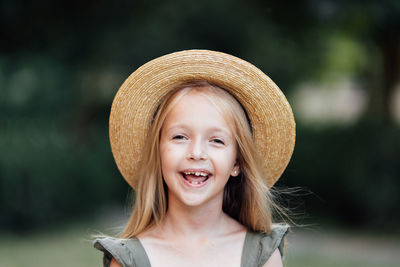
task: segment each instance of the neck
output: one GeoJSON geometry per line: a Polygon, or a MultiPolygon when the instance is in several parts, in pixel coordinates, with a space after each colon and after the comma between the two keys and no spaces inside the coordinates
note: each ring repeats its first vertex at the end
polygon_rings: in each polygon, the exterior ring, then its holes
{"type": "Polygon", "coordinates": [[[165,220],[163,224],[163,230],[166,234],[170,233],[176,237],[181,236],[187,238],[189,237],[194,238],[221,234],[226,228],[229,218],[222,210],[222,199],[216,199],[207,203],[197,206],[187,206],[180,202],[174,198],[169,198],[169,205],[165,220]]]}

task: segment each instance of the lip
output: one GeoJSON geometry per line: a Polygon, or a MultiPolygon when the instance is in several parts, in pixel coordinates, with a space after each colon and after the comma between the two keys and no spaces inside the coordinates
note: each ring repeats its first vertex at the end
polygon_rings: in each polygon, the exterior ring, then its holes
{"type": "Polygon", "coordinates": [[[181,179],[186,186],[190,188],[201,188],[207,185],[212,175],[212,173],[206,169],[191,168],[189,169],[185,169],[179,172],[181,179]],[[184,178],[183,173],[185,173],[186,172],[199,172],[206,173],[208,177],[207,180],[200,184],[194,184],[190,183],[184,178]]]}

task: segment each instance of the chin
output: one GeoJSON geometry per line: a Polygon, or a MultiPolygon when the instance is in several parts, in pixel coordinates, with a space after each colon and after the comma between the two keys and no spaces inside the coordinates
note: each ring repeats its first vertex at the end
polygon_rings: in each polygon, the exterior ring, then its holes
{"type": "MultiPolygon", "coordinates": [[[[187,206],[190,207],[200,207],[206,205],[208,205],[214,203],[219,203],[219,198],[214,197],[212,198],[201,196],[194,196],[196,197],[191,196],[187,196],[183,199],[181,199],[182,203],[187,206]]],[[[222,197],[221,199],[221,208],[222,206],[222,197]]]]}
{"type": "Polygon", "coordinates": [[[206,203],[206,201],[202,199],[186,199],[182,201],[183,204],[189,207],[198,207],[206,203]]]}

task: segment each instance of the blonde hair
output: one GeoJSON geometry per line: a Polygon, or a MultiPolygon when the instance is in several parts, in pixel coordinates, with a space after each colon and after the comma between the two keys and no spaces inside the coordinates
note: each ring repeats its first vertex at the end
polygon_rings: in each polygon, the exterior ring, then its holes
{"type": "Polygon", "coordinates": [[[136,188],[135,201],[132,213],[125,228],[121,234],[121,238],[131,238],[152,226],[161,222],[165,217],[168,208],[167,187],[162,176],[159,142],[162,127],[168,113],[183,96],[194,90],[208,98],[223,115],[229,126],[237,145],[237,160],[240,170],[239,176],[228,180],[224,190],[223,201],[223,211],[251,230],[256,231],[269,232],[272,224],[272,208],[276,206],[273,202],[270,191],[263,178],[259,157],[253,141],[250,123],[240,103],[224,89],[205,81],[193,81],[184,84],[172,91],[164,98],[154,116],[142,160],[137,174],[139,178],[136,188]]]}

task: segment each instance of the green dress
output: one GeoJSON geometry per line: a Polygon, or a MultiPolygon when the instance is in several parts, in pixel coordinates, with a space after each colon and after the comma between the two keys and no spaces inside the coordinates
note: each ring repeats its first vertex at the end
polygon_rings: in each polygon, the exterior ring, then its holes
{"type": "MultiPolygon", "coordinates": [[[[284,255],[284,251],[285,237],[288,231],[288,225],[278,225],[273,227],[269,234],[247,231],[244,243],[241,260],[241,267],[262,267],[276,249],[279,249],[282,256],[284,255]]],[[[123,267],[151,267],[151,265],[147,255],[138,238],[125,239],[106,237],[94,240],[94,247],[104,253],[103,260],[103,266],[108,267],[113,256],[123,267]]]]}

